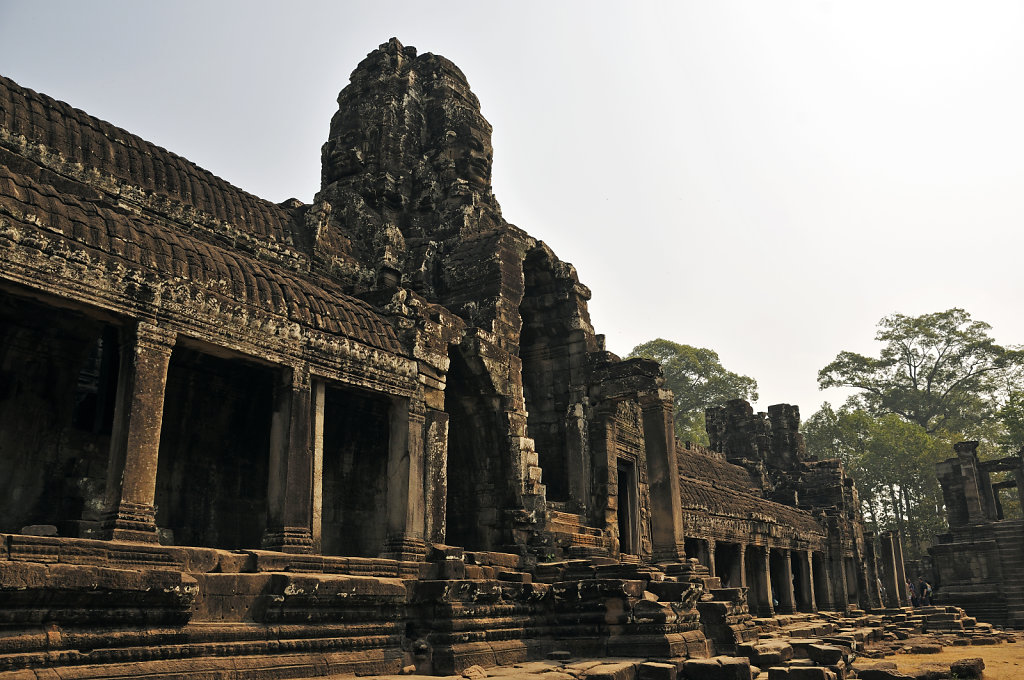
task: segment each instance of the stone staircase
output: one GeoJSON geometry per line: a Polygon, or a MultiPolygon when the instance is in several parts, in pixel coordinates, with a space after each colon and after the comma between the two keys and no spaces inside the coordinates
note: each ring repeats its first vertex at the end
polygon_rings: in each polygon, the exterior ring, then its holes
{"type": "MultiPolygon", "coordinates": [[[[992,528],[999,550],[1003,576],[1002,592],[1004,599],[1002,617],[1005,626],[1017,629],[1024,629],[1024,522],[1012,521],[995,523],[992,528]]],[[[983,615],[975,606],[970,612],[982,620],[999,621],[983,615]]]]}
{"type": "Polygon", "coordinates": [[[601,530],[587,525],[586,516],[566,511],[549,509],[546,527],[546,532],[550,537],[552,547],[559,549],[566,555],[575,558],[583,558],[610,555],[609,542],[601,530]]]}

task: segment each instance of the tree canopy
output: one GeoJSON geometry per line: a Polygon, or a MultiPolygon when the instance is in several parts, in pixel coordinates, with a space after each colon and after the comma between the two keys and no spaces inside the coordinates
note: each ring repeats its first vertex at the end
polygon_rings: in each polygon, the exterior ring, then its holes
{"type": "Polygon", "coordinates": [[[709,441],[705,430],[704,409],[723,404],[730,399],[741,398],[751,400],[757,400],[757,383],[755,379],[729,371],[723,367],[718,354],[712,350],[673,342],[660,338],[638,345],[628,356],[654,359],[660,363],[665,374],[666,386],[674,392],[676,435],[685,440],[705,444],[709,441]]]}
{"type": "Polygon", "coordinates": [[[990,325],[974,319],[963,309],[953,308],[948,310],[914,317],[898,314],[885,317],[879,322],[876,340],[884,343],[878,359],[845,350],[818,373],[819,388],[843,386],[862,390],[850,404],[875,415],[896,414],[932,433],[942,430],[967,432],[996,415],[1007,375],[1024,364],[1024,354],[1017,348],[1003,348],[988,335],[990,325]]]}
{"type": "Polygon", "coordinates": [[[839,457],[855,477],[866,517],[880,529],[901,529],[915,558],[944,526],[941,495],[935,475],[935,463],[952,455],[952,443],[966,439],[982,440],[981,456],[1001,454],[1024,445],[1024,357],[1020,348],[999,346],[989,335],[990,326],[958,308],[914,317],[896,313],[879,321],[876,338],[883,346],[877,358],[844,351],[818,373],[819,388],[848,386],[859,390],[840,410],[826,403],[802,425],[809,452],[820,457],[839,457]]]}

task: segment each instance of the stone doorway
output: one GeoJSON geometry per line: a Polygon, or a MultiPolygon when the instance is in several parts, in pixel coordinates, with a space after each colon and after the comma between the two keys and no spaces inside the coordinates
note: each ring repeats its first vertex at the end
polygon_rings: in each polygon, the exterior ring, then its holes
{"type": "Polygon", "coordinates": [[[102,514],[118,366],[119,347],[117,326],[69,309],[59,309],[46,304],[0,291],[0,531],[16,533],[31,525],[32,531],[70,536],[87,536],[102,514]]]}
{"type": "Polygon", "coordinates": [[[269,449],[275,373],[269,368],[239,359],[215,356],[185,347],[175,347],[169,364],[159,451],[155,499],[161,543],[231,549],[260,547],[267,516],[269,449]]]}
{"type": "Polygon", "coordinates": [[[320,549],[326,555],[377,557],[383,550],[386,536],[387,476],[390,401],[386,398],[368,393],[326,385],[323,392],[323,411],[320,549]]]}
{"type": "Polygon", "coordinates": [[[617,516],[620,553],[635,555],[639,554],[639,524],[637,494],[637,480],[635,464],[630,460],[618,457],[616,466],[617,470],[618,498],[617,516]]]}
{"type": "Polygon", "coordinates": [[[503,533],[503,512],[513,504],[509,485],[516,483],[511,472],[508,430],[501,412],[501,401],[481,359],[452,346],[445,390],[445,410],[449,415],[445,525],[445,543],[475,550],[494,550],[506,543],[503,533]]]}

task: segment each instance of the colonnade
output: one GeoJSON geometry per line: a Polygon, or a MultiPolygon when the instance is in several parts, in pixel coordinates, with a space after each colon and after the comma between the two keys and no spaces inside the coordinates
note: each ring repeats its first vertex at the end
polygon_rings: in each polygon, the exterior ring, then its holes
{"type": "Polygon", "coordinates": [[[832,609],[836,607],[827,583],[819,582],[827,578],[824,566],[824,558],[822,552],[718,541],[714,539],[692,539],[687,543],[695,549],[688,557],[695,557],[714,575],[721,579],[723,587],[742,587],[748,589],[748,601],[751,611],[763,616],[801,612],[814,612],[820,609],[832,609]]]}
{"type": "MultiPolygon", "coordinates": [[[[121,357],[107,475],[105,506],[101,534],[107,539],[158,543],[155,501],[160,438],[169,363],[178,334],[151,323],[138,322],[122,332],[121,357]]],[[[311,553],[319,543],[318,505],[322,502],[322,490],[318,487],[323,459],[323,381],[311,375],[308,364],[277,367],[270,432],[267,520],[262,539],[264,549],[295,553],[311,553]]],[[[386,538],[382,555],[397,559],[415,559],[425,553],[424,447],[429,436],[424,424],[429,410],[423,401],[408,397],[390,396],[387,473],[386,538]]],[[[447,432],[444,428],[430,428],[430,432],[447,432]]]]}

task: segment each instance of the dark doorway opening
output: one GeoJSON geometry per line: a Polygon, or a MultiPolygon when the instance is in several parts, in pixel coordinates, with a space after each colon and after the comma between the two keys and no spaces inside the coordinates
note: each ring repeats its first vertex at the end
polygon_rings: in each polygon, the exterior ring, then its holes
{"type": "Polygon", "coordinates": [[[169,365],[160,443],[156,493],[157,521],[163,543],[233,549],[259,547],[266,522],[270,431],[275,373],[270,369],[238,359],[225,359],[178,346],[172,354],[169,365]]]}
{"type": "Polygon", "coordinates": [[[509,468],[509,444],[503,419],[501,401],[493,388],[483,363],[478,357],[466,356],[460,348],[452,347],[445,391],[445,410],[449,415],[446,512],[445,510],[446,543],[476,550],[492,550],[508,542],[502,534],[503,512],[512,505],[510,485],[515,483],[509,468]]]}
{"type": "Polygon", "coordinates": [[[86,536],[102,515],[119,352],[118,328],[77,312],[0,292],[0,531],[15,533],[30,525],[51,525],[59,535],[86,536]]]}
{"type": "Polygon", "coordinates": [[[634,463],[629,459],[617,458],[618,490],[618,502],[617,515],[620,549],[621,553],[633,555],[639,554],[639,531],[637,498],[638,494],[636,472],[634,463]]]}
{"type": "Polygon", "coordinates": [[[324,391],[322,542],[322,553],[328,555],[375,557],[382,552],[386,535],[387,481],[387,466],[389,450],[389,424],[390,402],[386,398],[349,389],[340,389],[327,385],[324,391]]]}

